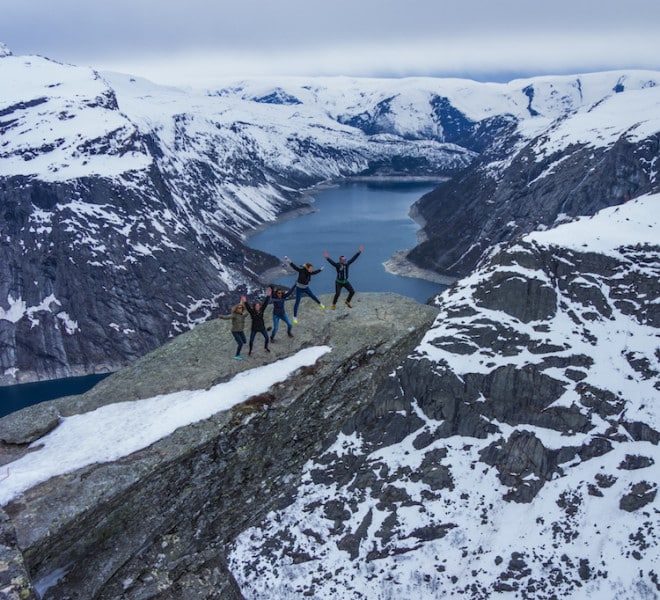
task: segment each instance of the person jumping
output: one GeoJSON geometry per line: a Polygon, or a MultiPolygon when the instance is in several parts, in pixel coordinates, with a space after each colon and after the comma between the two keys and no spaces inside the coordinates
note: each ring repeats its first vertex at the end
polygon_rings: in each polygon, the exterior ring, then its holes
{"type": "Polygon", "coordinates": [[[295,286],[296,294],[296,298],[294,306],[294,316],[293,323],[298,325],[297,315],[300,303],[303,295],[307,295],[319,305],[321,309],[325,309],[325,307],[315,295],[309,287],[309,284],[313,275],[320,273],[323,269],[323,267],[313,271],[313,266],[310,262],[305,263],[300,267],[294,264],[288,256],[284,256],[285,260],[292,268],[298,272],[298,277],[295,286]]]}
{"type": "Polygon", "coordinates": [[[349,266],[359,257],[363,250],[363,246],[360,246],[358,252],[348,261],[344,255],[339,257],[339,262],[336,262],[329,258],[329,254],[326,250],[323,255],[328,262],[336,269],[337,273],[335,284],[335,294],[332,302],[331,309],[335,310],[337,301],[343,287],[348,291],[348,296],[345,303],[348,308],[352,308],[351,301],[355,293],[355,291],[349,281],[349,266]]]}

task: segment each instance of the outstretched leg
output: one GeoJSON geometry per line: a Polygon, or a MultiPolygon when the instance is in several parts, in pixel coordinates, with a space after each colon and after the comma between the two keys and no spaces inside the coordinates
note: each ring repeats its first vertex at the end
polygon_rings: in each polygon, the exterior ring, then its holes
{"type": "Polygon", "coordinates": [[[322,304],[320,301],[311,290],[309,287],[305,289],[304,292],[318,304],[322,306],[322,304]]]}
{"type": "Polygon", "coordinates": [[[298,287],[296,287],[296,298],[294,306],[294,318],[297,317],[298,311],[298,310],[304,290],[298,287]]]}
{"type": "Polygon", "coordinates": [[[340,295],[342,287],[342,284],[338,282],[335,282],[335,294],[332,303],[333,306],[336,305],[338,299],[340,295]]]}
{"type": "Polygon", "coordinates": [[[350,303],[350,302],[353,297],[355,293],[355,291],[351,284],[347,281],[344,285],[348,292],[348,296],[346,302],[350,303]]]}

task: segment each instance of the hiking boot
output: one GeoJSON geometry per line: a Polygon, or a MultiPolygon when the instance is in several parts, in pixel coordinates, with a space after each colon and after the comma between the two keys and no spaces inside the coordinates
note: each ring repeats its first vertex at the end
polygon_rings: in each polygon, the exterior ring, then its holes
{"type": "Polygon", "coordinates": [[[336,308],[336,304],[332,304],[331,306],[331,310],[335,310],[336,308]]]}
{"type": "Polygon", "coordinates": [[[349,301],[345,301],[345,305],[349,308],[352,308],[352,306],[350,302],[349,301]]]}

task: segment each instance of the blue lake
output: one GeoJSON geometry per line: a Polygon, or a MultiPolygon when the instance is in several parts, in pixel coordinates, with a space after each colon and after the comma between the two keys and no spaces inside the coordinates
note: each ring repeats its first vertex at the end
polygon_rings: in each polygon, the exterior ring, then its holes
{"type": "MultiPolygon", "coordinates": [[[[317,294],[334,292],[335,271],[322,256],[326,249],[334,261],[343,254],[350,258],[362,244],[365,252],[350,266],[350,280],[358,295],[362,292],[394,292],[423,302],[444,289],[444,285],[419,279],[394,275],[386,271],[383,265],[397,251],[411,248],[416,245],[418,226],[408,215],[409,207],[420,197],[434,188],[435,184],[410,181],[397,182],[352,182],[320,190],[314,195],[316,212],[278,223],[250,238],[249,245],[283,259],[286,254],[297,264],[311,262],[315,267],[326,266],[324,270],[313,278],[311,288],[317,294]]],[[[81,377],[0,387],[0,417],[30,405],[64,396],[84,393],[106,375],[91,375],[81,377]]],[[[276,279],[271,282],[289,286],[295,282],[296,273],[292,271],[290,275],[276,279]]],[[[346,290],[341,293],[346,298],[346,290]]]]}
{"type": "MultiPolygon", "coordinates": [[[[383,264],[398,251],[414,248],[419,227],[408,215],[411,205],[422,196],[437,186],[429,182],[407,181],[363,182],[359,181],[319,190],[314,196],[315,212],[280,222],[252,236],[248,242],[251,247],[267,252],[282,259],[287,255],[296,265],[311,261],[315,269],[321,266],[326,267],[321,273],[313,277],[310,288],[317,294],[334,292],[335,269],[323,258],[323,252],[327,250],[334,261],[342,254],[350,259],[362,244],[364,252],[350,267],[350,281],[357,292],[394,292],[424,302],[444,289],[444,285],[420,279],[395,275],[386,271],[383,264]]],[[[292,271],[290,275],[274,279],[272,283],[291,286],[298,275],[292,271]]]]}
{"type": "Polygon", "coordinates": [[[90,375],[40,382],[36,382],[0,387],[0,417],[1,417],[31,405],[65,396],[81,394],[91,389],[94,385],[107,376],[107,374],[100,375],[90,375]]]}

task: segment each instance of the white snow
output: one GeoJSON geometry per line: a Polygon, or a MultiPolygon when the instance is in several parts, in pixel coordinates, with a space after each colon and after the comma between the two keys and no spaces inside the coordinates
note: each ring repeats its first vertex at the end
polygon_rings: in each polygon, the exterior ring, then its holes
{"type": "MultiPolygon", "coordinates": [[[[400,145],[404,138],[443,148],[441,143],[428,140],[443,133],[430,105],[437,98],[444,98],[474,122],[498,115],[515,119],[523,136],[528,139],[548,129],[547,139],[536,151],[546,153],[571,142],[599,145],[613,143],[620,135],[639,140],[659,130],[660,73],[649,71],[624,71],[524,79],[500,84],[445,78],[414,78],[392,79],[334,77],[229,80],[210,92],[156,85],[146,80],[119,73],[99,73],[91,69],[61,64],[38,56],[0,56],[0,79],[4,84],[0,107],[11,114],[0,156],[0,174],[36,176],[45,181],[69,180],[90,175],[113,177],[147,169],[154,159],[140,140],[144,135],[156,135],[165,154],[161,161],[171,171],[181,171],[193,161],[205,156],[220,174],[245,150],[258,153],[274,172],[299,168],[302,174],[323,173],[329,178],[338,175],[336,162],[316,159],[301,152],[295,140],[309,141],[321,147],[340,147],[359,170],[370,136],[342,122],[359,115],[375,117],[390,129],[400,145]],[[299,103],[273,104],[254,100],[273,95],[298,99],[299,103]],[[624,92],[613,92],[618,85],[626,87],[624,92]]],[[[223,188],[218,192],[230,201],[233,195],[223,188]]],[[[233,182],[225,170],[226,184],[233,182]]],[[[269,195],[257,190],[257,198],[269,195]]]]}
{"type": "Polygon", "coordinates": [[[115,461],[150,445],[179,428],[207,418],[220,411],[225,411],[255,395],[265,392],[274,384],[284,380],[299,367],[315,364],[316,360],[331,350],[327,345],[303,349],[290,357],[256,368],[241,372],[229,381],[205,390],[184,391],[136,401],[120,402],[104,406],[90,412],[64,418],[54,430],[33,444],[31,452],[19,459],[2,467],[0,486],[0,505],[5,505],[26,490],[55,476],[72,472],[91,464],[115,461]]]}
{"type": "Polygon", "coordinates": [[[590,217],[581,217],[573,221],[543,232],[535,232],[526,236],[527,240],[534,241],[544,245],[556,245],[580,251],[596,252],[620,257],[620,248],[641,245],[660,245],[660,194],[652,194],[639,197],[622,205],[607,208],[590,217]]]}
{"type": "MultiPolygon", "coordinates": [[[[240,233],[261,219],[272,220],[282,199],[274,186],[244,183],[232,169],[248,153],[256,153],[273,172],[296,169],[301,173],[337,177],[341,164],[300,153],[299,142],[339,149],[356,172],[363,168],[370,137],[341,121],[362,114],[373,117],[377,106],[391,100],[379,118],[393,130],[377,138],[380,149],[400,138],[441,132],[428,106],[432,98],[444,98],[474,122],[497,115],[516,119],[523,143],[542,134],[533,148],[543,158],[574,143],[599,148],[623,139],[636,142],[660,131],[660,74],[656,72],[615,72],[518,80],[505,84],[487,84],[455,79],[386,79],[319,78],[233,81],[208,94],[165,87],[125,75],[95,72],[34,57],[1,57],[0,78],[4,85],[0,106],[15,118],[0,152],[0,175],[30,175],[46,181],[61,181],[88,175],[115,177],[150,167],[152,158],[137,140],[144,135],[155,135],[164,153],[159,166],[173,181],[172,195],[183,212],[189,212],[186,186],[176,184],[190,179],[189,164],[200,158],[216,175],[218,204],[207,212],[210,222],[220,213],[235,215],[231,232],[240,233]],[[302,104],[273,105],[254,101],[272,93],[298,98],[302,104]],[[99,139],[109,144],[109,151],[99,151],[99,139]]],[[[232,570],[246,598],[300,598],[299,589],[317,580],[317,599],[343,596],[431,598],[461,594],[469,583],[489,585],[505,568],[512,551],[522,548],[550,557],[555,543],[571,562],[587,558],[592,568],[608,570],[607,580],[586,582],[571,598],[610,598],[657,597],[639,574],[648,565],[631,558],[639,516],[620,511],[617,500],[638,480],[660,481],[658,448],[647,443],[622,442],[605,455],[569,465],[565,476],[546,483],[532,505],[502,502],[505,490],[494,469],[479,461],[479,452],[495,439],[445,438],[424,449],[447,452],[441,463],[453,471],[455,488],[434,496],[423,482],[393,478],[413,499],[412,505],[398,505],[398,543],[412,548],[408,553],[365,561],[370,550],[387,546],[377,533],[387,514],[368,489],[343,489],[315,484],[310,472],[320,466],[310,460],[295,503],[239,536],[229,557],[232,570]],[[344,500],[352,509],[352,533],[369,513],[373,518],[355,561],[337,547],[333,522],[322,511],[326,500],[344,500]],[[617,471],[617,481],[571,516],[558,503],[565,493],[586,497],[597,474],[611,472],[631,452],[657,458],[652,466],[638,471],[617,471]],[[273,546],[291,532],[297,549],[317,559],[298,563],[286,554],[258,563],[258,577],[248,570],[266,541],[273,546]],[[455,524],[444,537],[417,546],[416,527],[455,524]],[[558,524],[577,539],[571,546],[550,524],[558,524]]],[[[144,448],[181,427],[232,407],[330,350],[322,346],[242,374],[207,391],[187,391],[134,402],[121,402],[66,419],[22,458],[4,467],[0,477],[0,504],[5,504],[40,482],[94,463],[112,461],[144,448]]],[[[544,357],[525,350],[504,357],[480,349],[466,336],[473,354],[454,355],[435,343],[443,335],[460,341],[461,331],[482,316],[540,342],[566,348],[554,354],[560,358],[577,353],[594,358],[583,381],[627,399],[627,418],[659,428],[660,408],[653,378],[643,380],[624,357],[630,355],[647,358],[650,370],[660,371],[657,331],[616,309],[611,320],[576,322],[561,311],[542,332],[503,313],[479,308],[476,316],[456,319],[444,311],[416,350],[418,355],[458,374],[491,372],[499,366],[539,364],[544,357]],[[597,341],[582,335],[588,329],[597,341]]],[[[545,247],[559,246],[627,259],[631,248],[660,245],[658,221],[660,195],[650,195],[524,238],[545,247]]],[[[133,224],[106,206],[89,207],[74,199],[53,210],[70,210],[70,227],[93,230],[82,241],[94,247],[93,218],[129,236],[133,224]]],[[[415,474],[422,456],[410,436],[397,445],[380,449],[365,459],[372,470],[415,474]]],[[[30,308],[23,299],[10,297],[0,319],[15,322],[58,304],[53,296],[30,308]]],[[[563,436],[525,424],[549,449],[584,444],[585,433],[563,436]]],[[[330,453],[360,455],[363,447],[358,435],[341,435],[330,453]]],[[[453,290],[456,300],[471,303],[471,292],[488,273],[476,272],[453,290]]],[[[52,214],[38,209],[31,218],[31,226],[49,228],[52,214]]],[[[605,283],[583,277],[573,284],[598,288],[608,297],[605,283]]],[[[519,268],[517,274],[552,285],[545,274],[519,268]]],[[[169,223],[175,219],[166,208],[145,218],[169,223]]],[[[570,383],[563,368],[551,367],[543,374],[570,383]]],[[[536,562],[530,564],[539,583],[552,576],[536,562]]],[[[570,387],[555,405],[574,405],[576,394],[570,387]]],[[[131,258],[157,250],[147,245],[133,245],[131,258]]],[[[428,431],[442,425],[415,411],[428,431]]],[[[68,331],[77,326],[65,313],[57,314],[68,331]]],[[[630,270],[658,269],[629,259],[630,270]]],[[[594,436],[609,425],[594,417],[594,436]]],[[[208,224],[192,221],[190,226],[203,235],[208,224]]],[[[143,184],[138,177],[122,179],[123,186],[143,184]]],[[[425,140],[417,147],[448,147],[425,140]]],[[[515,428],[494,423],[508,436],[515,428]]],[[[657,498],[651,510],[657,527],[657,498]]],[[[589,307],[572,306],[575,316],[589,307]]],[[[540,178],[559,165],[555,161],[540,178]]],[[[191,309],[204,305],[192,300],[191,309]]]]}
{"type": "MultiPolygon", "coordinates": [[[[295,501],[287,508],[270,513],[261,523],[243,532],[232,545],[228,562],[245,598],[257,600],[266,597],[293,600],[312,589],[314,598],[374,598],[503,597],[520,598],[521,590],[494,592],[494,583],[512,583],[504,577],[514,553],[520,552],[531,581],[539,581],[538,597],[551,598],[630,600],[659,597],[652,583],[660,555],[658,540],[658,497],[643,508],[630,512],[621,509],[620,502],[642,480],[657,494],[660,469],[658,446],[646,441],[635,441],[621,425],[608,453],[582,460],[578,454],[566,461],[529,504],[503,500],[509,488],[500,481],[497,469],[483,462],[480,451],[521,431],[535,436],[547,450],[585,447],[616,427],[618,414],[606,420],[580,404],[575,381],[566,376],[565,368],[550,366],[543,373],[566,384],[566,392],[553,406],[579,407],[592,423],[588,431],[565,433],[525,423],[514,425],[492,421],[498,432],[483,439],[460,437],[440,438],[419,450],[414,443],[423,431],[430,433],[444,424],[429,417],[413,402],[410,410],[423,424],[400,442],[368,451],[358,434],[341,434],[324,455],[307,462],[295,501]],[[365,464],[355,474],[373,471],[374,483],[324,484],[315,471],[339,469],[343,458],[347,464],[365,464]],[[417,478],[422,460],[437,450],[437,464],[451,473],[453,485],[437,491],[417,478]],[[555,578],[564,565],[589,565],[590,578],[574,581],[555,578]],[[380,485],[406,490],[407,501],[382,501],[380,485]],[[421,542],[415,532],[446,526],[445,536],[421,542]],[[650,465],[637,469],[622,467],[629,456],[648,457],[650,465]],[[329,502],[347,512],[340,526],[325,510],[329,502]],[[341,543],[353,535],[360,537],[353,557],[341,543]],[[380,527],[395,516],[396,528],[380,527]]],[[[578,324],[567,313],[579,316],[589,308],[574,304],[565,307],[539,331],[501,311],[489,311],[477,305],[471,292],[495,271],[483,269],[460,281],[440,298],[441,313],[412,356],[429,359],[437,372],[449,369],[459,377],[468,373],[489,373],[506,364],[518,368],[542,363],[545,353],[535,354],[508,346],[505,356],[471,343],[473,354],[454,354],[436,344],[443,337],[456,341],[472,327],[483,327],[486,319],[522,336],[558,347],[553,357],[586,356],[594,360],[581,368],[583,383],[623,401],[626,421],[644,423],[656,431],[660,428],[660,406],[657,385],[660,368],[660,340],[657,329],[616,308],[614,301],[611,319],[586,319],[578,324]],[[625,357],[632,355],[648,362],[650,377],[635,371],[625,357]],[[442,307],[472,306],[457,317],[442,307]]],[[[647,277],[657,277],[659,239],[658,206],[660,195],[649,195],[525,238],[544,247],[557,246],[610,254],[647,277]],[[638,245],[646,261],[636,265],[628,252],[638,245]]],[[[575,278],[575,285],[596,287],[609,299],[607,283],[586,272],[575,278]]],[[[552,285],[545,273],[513,265],[507,270],[552,285]]],[[[537,476],[529,472],[524,481],[534,482],[537,476]]],[[[557,302],[570,302],[565,295],[557,302]]],[[[494,402],[483,397],[477,402],[494,402]]]]}

